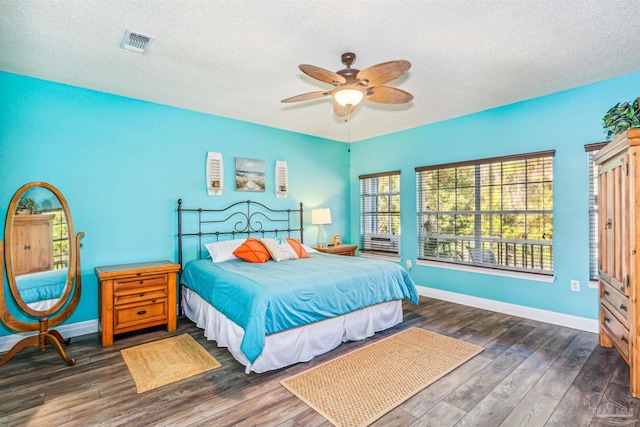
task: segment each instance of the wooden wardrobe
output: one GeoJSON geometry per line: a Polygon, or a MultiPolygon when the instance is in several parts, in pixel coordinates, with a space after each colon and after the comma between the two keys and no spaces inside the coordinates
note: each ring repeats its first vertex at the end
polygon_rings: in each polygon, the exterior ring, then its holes
{"type": "Polygon", "coordinates": [[[53,269],[53,226],[54,214],[29,214],[27,215],[16,215],[14,219],[14,231],[13,252],[15,255],[14,275],[19,275],[44,271],[53,269]]]}
{"type": "Polygon", "coordinates": [[[636,274],[640,269],[636,252],[636,245],[640,238],[640,129],[630,129],[618,136],[594,155],[594,160],[598,165],[598,190],[599,266],[600,318],[599,339],[600,345],[608,347],[615,346],[630,368],[630,384],[631,392],[634,397],[640,397],[640,345],[638,332],[640,331],[640,307],[638,303],[640,280],[636,274]]]}

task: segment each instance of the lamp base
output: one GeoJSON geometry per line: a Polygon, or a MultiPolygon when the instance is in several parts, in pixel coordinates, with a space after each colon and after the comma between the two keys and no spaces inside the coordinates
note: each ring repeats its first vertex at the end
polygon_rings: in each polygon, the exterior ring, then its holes
{"type": "Polygon", "coordinates": [[[323,225],[319,225],[318,231],[317,242],[317,246],[322,248],[327,247],[327,244],[326,237],[323,225]]]}

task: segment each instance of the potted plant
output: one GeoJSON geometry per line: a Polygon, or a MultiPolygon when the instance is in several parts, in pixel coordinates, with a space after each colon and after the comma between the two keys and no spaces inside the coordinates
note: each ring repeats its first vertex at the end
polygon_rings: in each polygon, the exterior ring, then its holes
{"type": "Polygon", "coordinates": [[[39,207],[33,199],[29,198],[20,199],[16,208],[16,214],[35,214],[39,213],[39,207]]]}
{"type": "Polygon", "coordinates": [[[640,128],[640,106],[639,108],[640,96],[635,101],[629,102],[618,103],[606,112],[603,118],[604,125],[604,129],[608,130],[607,135],[607,139],[608,139],[630,128],[640,128]]]}

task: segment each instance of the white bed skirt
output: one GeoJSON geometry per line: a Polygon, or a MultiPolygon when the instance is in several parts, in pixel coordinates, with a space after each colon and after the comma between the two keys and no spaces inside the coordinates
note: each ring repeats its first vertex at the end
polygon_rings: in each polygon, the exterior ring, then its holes
{"type": "Polygon", "coordinates": [[[182,304],[185,315],[204,331],[204,335],[207,339],[216,341],[219,347],[227,347],[237,361],[246,366],[245,373],[255,372],[259,373],[288,366],[295,363],[308,361],[335,348],[343,342],[361,340],[403,322],[402,301],[398,300],[379,304],[337,317],[267,336],[262,354],[251,364],[239,348],[244,334],[244,330],[210,305],[196,293],[183,285],[182,290],[182,304]]]}

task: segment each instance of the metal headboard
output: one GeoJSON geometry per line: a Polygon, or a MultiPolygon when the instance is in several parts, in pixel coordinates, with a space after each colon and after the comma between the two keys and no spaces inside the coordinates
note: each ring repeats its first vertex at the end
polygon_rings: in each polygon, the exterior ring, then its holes
{"type": "Polygon", "coordinates": [[[300,241],[303,242],[303,206],[301,202],[299,209],[272,209],[261,203],[248,200],[234,203],[222,209],[182,208],[182,199],[178,199],[178,250],[179,264],[183,267],[183,238],[189,236],[198,236],[198,259],[202,259],[203,236],[213,236],[217,242],[221,236],[231,236],[231,239],[242,236],[258,235],[262,237],[285,235],[291,237],[292,233],[299,232],[300,241]],[[197,232],[183,232],[183,217],[189,213],[197,213],[197,232]]]}

